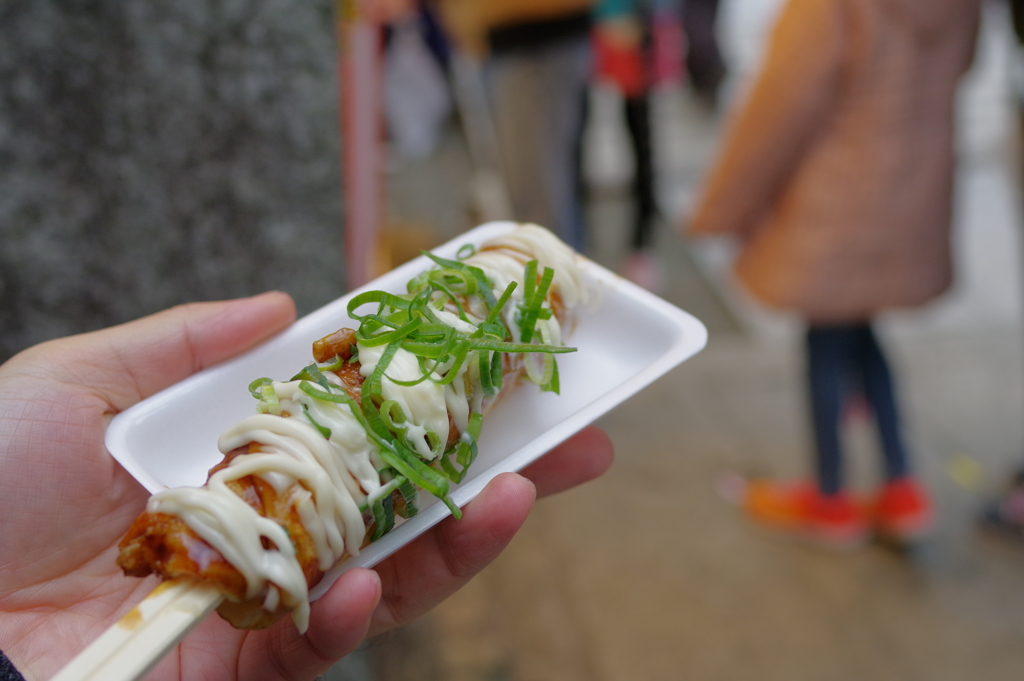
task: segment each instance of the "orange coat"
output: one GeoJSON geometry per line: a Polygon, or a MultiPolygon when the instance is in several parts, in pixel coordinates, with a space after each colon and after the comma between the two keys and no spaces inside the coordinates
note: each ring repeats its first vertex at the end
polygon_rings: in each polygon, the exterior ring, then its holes
{"type": "Polygon", "coordinates": [[[735,269],[740,280],[756,298],[773,307],[796,310],[815,323],[863,321],[885,308],[920,305],[943,292],[951,282],[950,232],[954,157],[954,101],[958,80],[971,63],[979,20],[979,0],[790,0],[777,22],[760,75],[727,126],[722,150],[708,177],[688,228],[691,234],[736,234],[743,244],[735,269]]]}

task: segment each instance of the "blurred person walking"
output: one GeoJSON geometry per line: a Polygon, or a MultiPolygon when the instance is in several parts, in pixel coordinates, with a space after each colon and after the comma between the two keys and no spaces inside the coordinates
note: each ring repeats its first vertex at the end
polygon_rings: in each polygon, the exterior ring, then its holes
{"type": "Polygon", "coordinates": [[[654,184],[654,164],[651,130],[650,97],[654,79],[652,20],[658,5],[666,5],[665,0],[598,0],[595,7],[596,23],[594,33],[597,79],[613,87],[621,95],[624,117],[634,159],[634,174],[631,188],[634,205],[633,223],[629,243],[629,252],[621,268],[622,275],[647,289],[657,291],[661,286],[661,273],[652,250],[657,209],[654,184]]]}
{"type": "Polygon", "coordinates": [[[833,546],[853,546],[865,540],[871,530],[905,542],[923,535],[933,523],[933,509],[926,490],[914,478],[902,438],[892,374],[871,323],[882,310],[922,305],[945,291],[951,283],[950,235],[954,157],[954,101],[958,80],[971,64],[979,21],[979,0],[788,0],[775,26],[761,73],[728,123],[723,147],[709,175],[688,229],[692,235],[733,234],[743,244],[734,270],[745,288],[767,306],[799,312],[807,321],[806,351],[817,478],[815,482],[752,481],[746,488],[743,505],[754,519],[797,532],[833,546]],[[843,409],[859,391],[873,410],[884,457],[885,482],[868,504],[856,500],[843,480],[840,428],[843,409]]]}
{"type": "Polygon", "coordinates": [[[577,250],[587,250],[581,198],[580,162],[587,93],[591,72],[590,17],[593,0],[441,0],[445,26],[461,50],[484,59],[491,97],[492,110],[504,172],[515,220],[538,223],[552,229],[577,250]]]}

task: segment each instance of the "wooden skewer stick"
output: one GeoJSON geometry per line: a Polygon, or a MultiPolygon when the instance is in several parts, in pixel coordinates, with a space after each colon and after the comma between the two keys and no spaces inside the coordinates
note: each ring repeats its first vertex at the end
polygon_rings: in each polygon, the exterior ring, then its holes
{"type": "Polygon", "coordinates": [[[223,600],[221,593],[208,585],[193,581],[180,579],[165,581],[77,656],[54,677],[52,681],[134,681],[141,678],[152,668],[223,600]]]}

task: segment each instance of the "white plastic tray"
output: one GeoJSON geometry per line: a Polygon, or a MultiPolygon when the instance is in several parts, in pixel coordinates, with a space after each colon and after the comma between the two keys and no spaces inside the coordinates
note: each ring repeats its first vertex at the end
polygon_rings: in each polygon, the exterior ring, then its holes
{"type": "MultiPolygon", "coordinates": [[[[478,457],[465,480],[450,493],[455,503],[462,507],[478,494],[487,482],[502,472],[518,471],[703,348],[708,334],[696,318],[588,260],[582,269],[590,288],[591,304],[566,342],[578,348],[578,352],[558,356],[562,395],[541,392],[525,381],[507,394],[485,418],[478,457]]],[[[291,376],[311,361],[311,342],[352,323],[346,310],[349,299],[362,291],[378,289],[404,294],[407,281],[433,264],[422,256],[302,318],[279,335],[247,353],[200,372],[122,412],[113,419],[106,434],[107,450],[151,493],[170,487],[203,485],[209,469],[223,458],[216,445],[220,432],[254,412],[255,403],[246,386],[254,379],[265,376],[281,380],[291,376]]],[[[373,566],[450,514],[448,508],[423,492],[419,500],[420,513],[334,569],[311,592],[311,598],[319,597],[342,572],[355,566],[373,566]]],[[[461,245],[476,244],[516,228],[513,222],[493,222],[481,226],[434,250],[439,256],[453,258],[461,245]]]]}

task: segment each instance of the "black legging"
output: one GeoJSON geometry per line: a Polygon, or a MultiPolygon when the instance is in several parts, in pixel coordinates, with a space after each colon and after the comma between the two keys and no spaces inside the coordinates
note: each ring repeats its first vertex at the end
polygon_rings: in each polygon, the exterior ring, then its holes
{"type": "Polygon", "coordinates": [[[656,208],[654,190],[654,175],[650,120],[650,100],[647,92],[625,98],[624,106],[628,132],[632,143],[635,157],[635,173],[633,182],[634,212],[634,228],[631,243],[634,252],[652,247],[656,208]]]}
{"type": "Polygon", "coordinates": [[[713,100],[717,98],[718,89],[726,74],[727,69],[717,42],[715,29],[719,0],[684,0],[682,7],[682,21],[688,45],[686,56],[686,65],[691,84],[695,92],[713,100]]]}
{"type": "Polygon", "coordinates": [[[634,214],[631,246],[633,251],[645,250],[652,246],[656,208],[654,186],[654,163],[652,147],[650,100],[650,90],[653,80],[653,41],[650,10],[642,3],[638,3],[637,18],[643,31],[641,42],[641,59],[644,71],[644,84],[641,91],[627,94],[624,98],[624,110],[626,125],[635,159],[635,169],[632,187],[634,203],[634,214]]]}
{"type": "Polygon", "coordinates": [[[908,473],[908,463],[900,432],[899,421],[891,373],[880,346],[869,323],[836,326],[810,326],[807,335],[810,401],[815,435],[819,488],[824,495],[836,494],[842,487],[842,460],[840,440],[840,424],[843,406],[850,395],[861,389],[873,411],[885,461],[887,479],[903,477],[908,473]]]}

